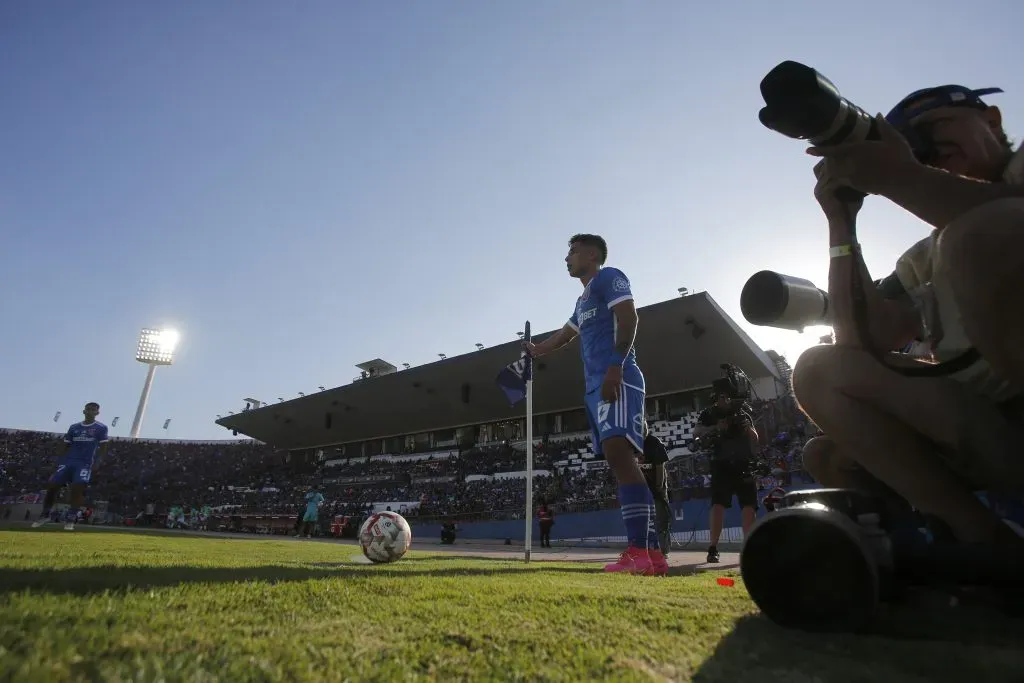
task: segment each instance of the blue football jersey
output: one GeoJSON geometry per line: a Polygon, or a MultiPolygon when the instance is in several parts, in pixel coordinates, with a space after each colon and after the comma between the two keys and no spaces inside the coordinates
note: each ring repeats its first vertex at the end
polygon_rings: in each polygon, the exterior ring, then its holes
{"type": "Polygon", "coordinates": [[[91,465],[94,459],[100,444],[108,442],[108,426],[95,421],[89,424],[77,423],[70,426],[65,436],[65,442],[70,446],[64,456],[64,460],[72,463],[91,465]]]}
{"type": "MultiPolygon", "coordinates": [[[[601,269],[593,280],[586,286],[582,295],[578,298],[575,310],[568,322],[579,334],[587,393],[600,387],[615,354],[617,322],[612,308],[622,302],[633,299],[629,281],[621,271],[611,267],[601,269]]],[[[635,350],[631,347],[623,366],[623,381],[644,391],[644,379],[636,363],[635,350]]]]}

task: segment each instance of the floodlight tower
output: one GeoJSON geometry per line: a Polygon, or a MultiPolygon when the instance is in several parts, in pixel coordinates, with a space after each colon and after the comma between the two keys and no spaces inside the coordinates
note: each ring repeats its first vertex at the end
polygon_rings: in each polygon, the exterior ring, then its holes
{"type": "Polygon", "coordinates": [[[138,437],[157,366],[163,365],[168,366],[172,365],[174,351],[179,339],[179,334],[175,330],[168,330],[142,329],[139,339],[136,356],[137,361],[149,365],[145,382],[130,432],[130,438],[134,439],[138,437]]]}

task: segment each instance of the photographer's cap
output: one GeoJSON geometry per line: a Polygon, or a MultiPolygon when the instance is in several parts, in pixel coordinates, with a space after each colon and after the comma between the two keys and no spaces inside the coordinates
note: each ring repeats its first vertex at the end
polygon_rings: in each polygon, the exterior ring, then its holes
{"type": "Polygon", "coordinates": [[[943,107],[953,106],[985,109],[989,106],[981,99],[981,96],[1005,92],[999,88],[972,89],[958,85],[944,85],[915,91],[901,100],[886,116],[886,120],[898,129],[904,128],[912,119],[926,112],[943,107]]]}

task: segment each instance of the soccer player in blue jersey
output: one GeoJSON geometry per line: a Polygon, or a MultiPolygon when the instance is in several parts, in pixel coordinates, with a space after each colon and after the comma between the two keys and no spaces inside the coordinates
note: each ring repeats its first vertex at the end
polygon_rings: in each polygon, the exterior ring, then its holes
{"type": "Polygon", "coordinates": [[[606,241],[598,235],[578,234],[570,238],[568,254],[565,259],[569,275],[580,280],[584,289],[569,320],[561,330],[537,344],[524,343],[525,351],[535,358],[565,346],[579,335],[586,385],[585,407],[591,427],[595,454],[604,456],[617,480],[620,506],[629,544],[617,562],[606,565],[605,571],[664,576],[669,567],[659,547],[654,521],[654,501],[635,456],[643,451],[645,415],[645,381],[636,361],[634,342],[638,320],[629,281],[619,269],[604,267],[608,251],[606,241]]]}
{"type": "Polygon", "coordinates": [[[70,426],[65,436],[63,449],[58,458],[58,468],[49,480],[45,497],[42,515],[32,526],[36,528],[43,526],[49,521],[50,512],[60,490],[65,485],[70,485],[71,493],[70,507],[66,519],[65,530],[73,530],[75,520],[83,502],[86,487],[90,481],[95,465],[105,456],[109,442],[107,426],[95,420],[101,409],[98,403],[90,402],[85,405],[83,412],[84,420],[70,426]]]}

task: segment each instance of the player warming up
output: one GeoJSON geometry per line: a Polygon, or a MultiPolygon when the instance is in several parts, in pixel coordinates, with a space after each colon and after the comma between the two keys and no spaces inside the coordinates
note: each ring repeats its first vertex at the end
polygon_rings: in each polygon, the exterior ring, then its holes
{"type": "Polygon", "coordinates": [[[535,358],[561,348],[579,336],[586,386],[585,407],[592,430],[594,454],[603,455],[616,477],[621,512],[629,544],[617,562],[605,566],[605,571],[652,575],[667,575],[668,565],[659,547],[653,520],[653,499],[635,456],[643,448],[645,413],[645,382],[637,363],[633,346],[638,320],[629,281],[620,270],[604,267],[608,250],[604,239],[597,235],[579,234],[571,237],[565,262],[570,276],[579,279],[584,287],[571,318],[561,330],[538,344],[524,343],[525,351],[535,358]]]}
{"type": "Polygon", "coordinates": [[[86,404],[83,412],[84,420],[70,426],[65,436],[63,449],[58,458],[58,466],[56,472],[49,478],[41,517],[32,525],[35,529],[49,522],[51,510],[61,488],[65,485],[70,485],[71,493],[70,508],[66,517],[65,530],[74,530],[74,522],[82,505],[86,487],[90,481],[94,467],[105,455],[108,447],[108,427],[95,419],[101,409],[98,403],[92,402],[86,404]]]}
{"type": "Polygon", "coordinates": [[[305,495],[305,503],[306,505],[303,517],[303,525],[299,535],[310,538],[318,520],[320,506],[325,502],[325,497],[319,492],[315,488],[311,488],[305,495]]]}

